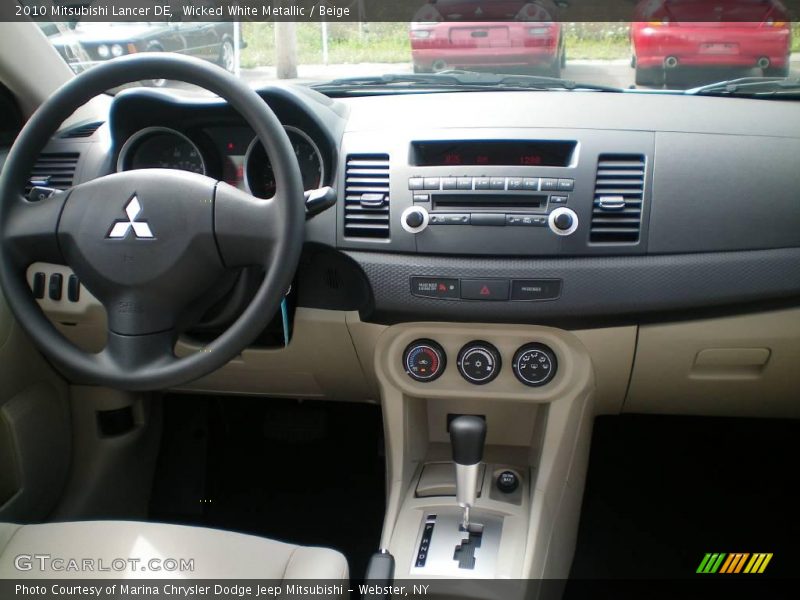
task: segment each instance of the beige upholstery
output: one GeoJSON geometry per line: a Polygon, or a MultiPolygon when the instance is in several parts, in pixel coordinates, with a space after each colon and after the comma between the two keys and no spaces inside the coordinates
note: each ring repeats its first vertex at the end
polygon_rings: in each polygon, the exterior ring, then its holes
{"type": "Polygon", "coordinates": [[[338,552],[324,548],[298,546],[253,536],[205,528],[142,522],[104,521],[90,521],[31,525],[0,524],[0,578],[185,578],[208,579],[321,579],[341,581],[348,579],[348,567],[345,557],[338,552]],[[193,560],[193,570],[166,570],[169,564],[166,559],[193,560]],[[34,555],[49,555],[48,564],[43,571],[34,555]],[[93,561],[93,569],[71,570],[87,559],[93,561]],[[127,564],[124,570],[118,571],[111,567],[114,559],[123,559],[115,565],[127,564]],[[143,570],[154,559],[161,570],[143,570]],[[129,559],[140,559],[134,569],[130,567],[129,559]],[[18,570],[17,564],[32,566],[29,570],[18,570]],[[101,560],[107,571],[99,569],[101,560]],[[77,562],[70,565],[70,558],[77,562]]]}

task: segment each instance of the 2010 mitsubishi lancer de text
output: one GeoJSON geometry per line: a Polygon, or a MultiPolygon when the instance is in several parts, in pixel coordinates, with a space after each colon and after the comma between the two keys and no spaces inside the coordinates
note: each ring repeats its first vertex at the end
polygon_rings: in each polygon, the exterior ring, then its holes
{"type": "Polygon", "coordinates": [[[258,598],[262,597],[439,598],[793,597],[800,531],[796,503],[800,449],[800,68],[797,5],[775,0],[675,1],[607,3],[495,0],[228,2],[223,0],[62,2],[13,1],[0,14],[0,598],[258,598]],[[240,22],[224,17],[231,5],[294,11],[293,22],[267,15],[240,22]],[[97,16],[102,8],[149,8],[149,21],[97,16]]]}

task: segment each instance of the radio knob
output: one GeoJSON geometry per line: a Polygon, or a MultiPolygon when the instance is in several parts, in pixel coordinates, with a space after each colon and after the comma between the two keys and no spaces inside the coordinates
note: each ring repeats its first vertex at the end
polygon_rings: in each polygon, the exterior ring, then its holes
{"type": "Polygon", "coordinates": [[[405,231],[415,234],[423,231],[429,225],[429,213],[425,208],[417,206],[413,206],[406,209],[401,216],[401,225],[405,231]]]}
{"type": "Polygon", "coordinates": [[[570,235],[576,231],[578,227],[578,218],[576,213],[571,209],[564,207],[559,207],[551,212],[548,217],[548,224],[551,230],[556,234],[562,236],[566,236],[570,235]]]}

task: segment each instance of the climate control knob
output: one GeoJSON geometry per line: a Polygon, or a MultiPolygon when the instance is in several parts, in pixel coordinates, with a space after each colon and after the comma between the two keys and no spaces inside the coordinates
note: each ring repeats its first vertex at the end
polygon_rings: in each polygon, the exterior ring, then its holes
{"type": "Polygon", "coordinates": [[[473,341],[464,346],[459,353],[457,361],[457,367],[462,377],[472,384],[481,385],[488,383],[495,379],[501,368],[501,358],[497,349],[491,343],[480,341],[473,341]]]}
{"type": "Polygon", "coordinates": [[[446,355],[442,347],[434,341],[426,339],[421,339],[413,342],[407,347],[403,355],[403,364],[406,372],[412,379],[422,382],[429,382],[434,380],[440,376],[444,370],[446,365],[446,355]]]}
{"type": "Polygon", "coordinates": [[[526,385],[536,387],[544,385],[553,379],[557,371],[557,360],[555,354],[548,346],[538,343],[531,343],[523,346],[516,351],[513,361],[512,370],[519,381],[526,385]]]}
{"type": "Polygon", "coordinates": [[[572,209],[564,207],[559,207],[552,211],[548,216],[548,225],[552,232],[560,236],[566,236],[570,235],[576,231],[578,227],[578,219],[577,215],[572,209]]]}

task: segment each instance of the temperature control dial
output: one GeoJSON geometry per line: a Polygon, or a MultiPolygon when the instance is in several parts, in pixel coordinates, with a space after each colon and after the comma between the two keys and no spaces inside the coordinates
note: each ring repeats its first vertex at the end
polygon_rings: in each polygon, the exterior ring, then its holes
{"type": "Polygon", "coordinates": [[[446,365],[446,356],[442,347],[434,341],[425,339],[413,341],[406,349],[403,356],[403,362],[406,372],[412,379],[423,382],[429,382],[434,380],[439,377],[444,370],[446,365]]]}
{"type": "Polygon", "coordinates": [[[498,375],[501,365],[500,355],[496,348],[487,342],[479,341],[473,341],[464,346],[458,354],[457,365],[459,372],[468,382],[478,385],[489,383],[498,375]]]}
{"type": "Polygon", "coordinates": [[[512,368],[517,379],[526,385],[536,387],[544,385],[553,379],[557,370],[557,360],[553,351],[545,345],[537,343],[530,343],[519,348],[514,357],[512,368]]]}

